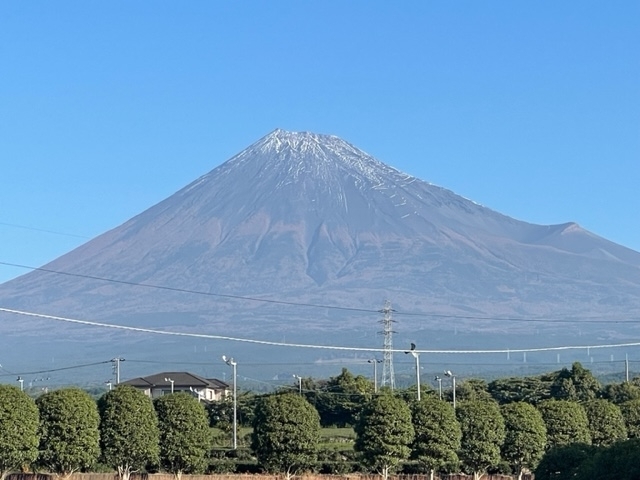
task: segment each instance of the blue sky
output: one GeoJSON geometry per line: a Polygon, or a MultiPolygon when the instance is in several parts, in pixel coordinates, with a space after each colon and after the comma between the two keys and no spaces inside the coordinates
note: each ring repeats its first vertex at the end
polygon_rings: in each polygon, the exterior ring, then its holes
{"type": "MultiPolygon", "coordinates": [[[[640,2],[613,2],[425,2],[327,1],[317,2],[285,1],[259,2],[44,1],[0,2],[0,262],[39,266],[136,215],[212,169],[275,128],[336,134],[386,163],[518,219],[546,225],[574,221],[596,234],[640,251],[638,182],[640,178],[640,2]]],[[[27,271],[0,265],[0,283],[27,271]]]]}

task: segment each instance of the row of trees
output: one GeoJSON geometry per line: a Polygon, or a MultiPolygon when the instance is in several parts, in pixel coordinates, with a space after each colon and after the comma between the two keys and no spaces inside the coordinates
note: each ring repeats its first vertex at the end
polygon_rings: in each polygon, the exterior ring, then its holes
{"type": "Polygon", "coordinates": [[[161,397],[154,402],[140,391],[130,386],[121,386],[103,395],[97,403],[89,394],[77,388],[67,388],[46,393],[34,400],[13,386],[0,385],[0,480],[4,479],[9,472],[26,469],[44,470],[65,476],[79,470],[91,470],[99,461],[118,472],[121,479],[127,480],[132,472],[160,467],[179,476],[184,472],[196,472],[205,470],[211,446],[211,432],[206,411],[195,398],[185,393],[178,393],[161,397]]]}
{"type": "MultiPolygon", "coordinates": [[[[619,406],[610,398],[596,398],[605,392],[586,370],[576,363],[571,370],[559,371],[549,388],[557,385],[564,396],[531,395],[532,388],[495,388],[499,382],[466,381],[458,392],[458,407],[455,411],[450,403],[425,390],[419,403],[414,391],[383,391],[380,395],[351,393],[339,395],[305,389],[302,395],[285,392],[261,396],[242,396],[240,412],[252,421],[251,452],[264,470],[290,475],[297,471],[316,467],[322,416],[321,411],[337,425],[354,425],[356,459],[361,467],[387,475],[407,459],[421,471],[432,473],[463,471],[477,475],[489,469],[516,474],[535,467],[544,453],[572,444],[591,444],[604,448],[628,437],[640,437],[640,398],[629,400],[627,395],[617,395],[619,406]],[[498,392],[502,402],[495,401],[498,392]]],[[[186,393],[167,394],[153,402],[141,392],[129,386],[120,386],[102,396],[97,403],[85,392],[75,388],[53,391],[33,400],[13,386],[0,386],[0,480],[10,471],[30,467],[65,475],[77,470],[90,470],[99,462],[115,470],[125,479],[134,471],[160,468],[176,474],[205,471],[212,448],[210,421],[221,427],[227,421],[226,402],[212,404],[208,418],[202,404],[186,393]]],[[[364,388],[367,380],[344,371],[326,383],[355,389],[364,388]]],[[[502,384],[513,385],[516,379],[506,379],[502,384]]]]}

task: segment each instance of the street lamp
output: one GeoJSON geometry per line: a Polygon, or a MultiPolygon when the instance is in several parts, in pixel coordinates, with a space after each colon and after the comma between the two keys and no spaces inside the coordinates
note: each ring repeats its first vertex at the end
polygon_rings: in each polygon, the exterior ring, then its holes
{"type": "Polygon", "coordinates": [[[24,390],[23,386],[24,382],[24,379],[20,376],[18,376],[17,380],[20,384],[20,390],[22,391],[24,390]]]}
{"type": "Polygon", "coordinates": [[[298,385],[299,395],[302,395],[302,377],[295,374],[292,376],[298,380],[298,385]]]}
{"type": "Polygon", "coordinates": [[[417,394],[417,400],[419,401],[421,400],[420,377],[419,354],[416,350],[415,351],[416,347],[415,343],[410,343],[410,351],[405,351],[405,355],[410,353],[415,358],[416,364],[416,374],[417,394]]]}
{"type": "Polygon", "coordinates": [[[223,354],[222,359],[225,363],[233,368],[233,449],[236,450],[237,448],[237,390],[236,386],[237,382],[236,380],[237,376],[237,362],[233,358],[229,358],[223,354]]]}
{"type": "Polygon", "coordinates": [[[455,411],[456,405],[456,378],[454,374],[449,370],[444,371],[444,375],[451,378],[452,380],[452,387],[453,407],[455,411]]]}
{"type": "Polygon", "coordinates": [[[442,399],[442,378],[438,376],[435,376],[434,380],[438,382],[439,393],[439,397],[441,401],[442,399]]]}
{"type": "Polygon", "coordinates": [[[382,360],[378,359],[370,359],[366,361],[369,362],[367,363],[373,364],[374,370],[374,393],[378,393],[377,374],[377,365],[378,363],[382,363],[382,360]]]}
{"type": "Polygon", "coordinates": [[[165,377],[164,381],[170,382],[171,386],[171,394],[175,393],[174,392],[174,380],[168,377],[165,377]]]}
{"type": "Polygon", "coordinates": [[[107,381],[104,383],[108,386],[108,390],[111,391],[112,389],[112,383],[109,379],[109,381],[107,381]]]}

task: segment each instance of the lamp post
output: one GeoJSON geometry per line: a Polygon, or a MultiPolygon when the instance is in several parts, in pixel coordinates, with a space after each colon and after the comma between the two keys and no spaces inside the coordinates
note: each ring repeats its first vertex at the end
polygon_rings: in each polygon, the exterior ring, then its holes
{"type": "Polygon", "coordinates": [[[221,359],[228,365],[232,367],[233,371],[233,449],[236,450],[237,448],[237,391],[236,387],[237,381],[236,382],[237,374],[237,362],[233,358],[229,358],[224,354],[221,359]]]}
{"type": "Polygon", "coordinates": [[[439,396],[440,400],[442,400],[442,378],[438,376],[435,376],[434,380],[438,382],[439,396]]]}
{"type": "Polygon", "coordinates": [[[164,381],[170,382],[171,386],[171,394],[175,393],[174,392],[174,380],[168,377],[165,377],[164,381]]]}
{"type": "Polygon", "coordinates": [[[18,376],[17,380],[20,384],[20,390],[22,391],[24,390],[23,386],[24,382],[24,379],[20,376],[18,376]]]}
{"type": "Polygon", "coordinates": [[[415,358],[416,364],[415,369],[416,367],[416,375],[417,395],[417,400],[420,401],[421,399],[420,376],[419,353],[415,351],[416,347],[415,343],[411,343],[410,347],[410,351],[405,351],[405,354],[411,354],[415,358]]]}
{"type": "Polygon", "coordinates": [[[298,380],[298,391],[299,395],[302,395],[302,377],[298,375],[294,374],[292,376],[298,380]]]}
{"type": "Polygon", "coordinates": [[[112,389],[112,383],[109,379],[109,381],[107,381],[104,383],[108,386],[108,390],[111,391],[112,389]]]}
{"type": "Polygon", "coordinates": [[[456,378],[454,374],[449,370],[444,371],[444,375],[451,378],[452,380],[452,389],[453,407],[455,411],[456,405],[456,378]]]}
{"type": "Polygon", "coordinates": [[[367,360],[368,363],[373,364],[374,372],[374,393],[378,393],[377,373],[377,365],[378,363],[382,363],[382,359],[374,359],[376,358],[367,360]]]}

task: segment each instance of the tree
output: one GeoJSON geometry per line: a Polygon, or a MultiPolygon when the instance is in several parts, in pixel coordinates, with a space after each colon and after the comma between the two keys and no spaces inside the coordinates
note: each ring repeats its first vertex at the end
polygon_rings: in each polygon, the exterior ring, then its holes
{"type": "Polygon", "coordinates": [[[547,431],[547,449],[554,447],[577,443],[591,444],[591,440],[588,420],[584,408],[576,402],[565,400],[547,400],[542,402],[537,406],[543,418],[547,431]]]}
{"type": "Polygon", "coordinates": [[[0,480],[4,480],[8,473],[15,470],[19,470],[25,465],[30,464],[35,461],[38,455],[38,438],[39,414],[35,403],[29,396],[14,386],[6,385],[0,385],[0,480]]]}
{"type": "Polygon", "coordinates": [[[341,374],[335,377],[331,377],[325,384],[321,386],[314,399],[309,399],[316,407],[320,416],[322,425],[327,426],[335,425],[341,427],[354,425],[358,414],[363,404],[370,399],[373,392],[373,386],[367,378],[361,375],[355,376],[344,367],[341,374]]]}
{"type": "Polygon", "coordinates": [[[627,433],[623,417],[620,408],[607,400],[599,399],[588,401],[583,405],[588,419],[589,428],[592,444],[598,446],[608,446],[616,442],[627,438],[627,433]]]}
{"type": "Polygon", "coordinates": [[[613,479],[618,480],[636,480],[640,478],[640,439],[632,439],[630,440],[618,442],[608,447],[599,449],[592,455],[585,459],[578,469],[576,474],[573,480],[613,479]]]}
{"type": "Polygon", "coordinates": [[[320,435],[320,420],[316,409],[302,396],[295,394],[288,393],[263,397],[257,404],[253,421],[252,448],[261,466],[270,472],[277,473],[284,472],[287,479],[299,471],[311,467],[317,458],[317,451],[320,435]]]}
{"type": "Polygon", "coordinates": [[[602,390],[602,398],[610,401],[615,404],[620,404],[632,400],[640,398],[640,387],[636,384],[625,382],[620,383],[608,384],[602,390]]]}
{"type": "Polygon", "coordinates": [[[505,437],[505,429],[504,422],[497,403],[492,401],[466,401],[459,404],[456,413],[461,426],[462,435],[460,455],[460,459],[465,470],[473,473],[475,480],[490,467],[496,465],[501,461],[500,450],[505,437]]]}
{"type": "Polygon", "coordinates": [[[534,476],[536,480],[575,480],[578,473],[586,462],[592,457],[598,448],[582,443],[573,443],[566,445],[553,447],[545,453],[534,472],[534,476]]]}
{"type": "Polygon", "coordinates": [[[102,396],[98,404],[101,419],[100,424],[100,436],[103,462],[118,471],[119,478],[123,480],[129,480],[130,474],[142,470],[149,464],[157,464],[159,460],[159,434],[157,417],[151,399],[138,389],[127,385],[121,385],[102,396]]]}
{"type": "Polygon", "coordinates": [[[620,405],[620,409],[624,419],[627,432],[629,438],[640,438],[640,399],[637,399],[625,402],[620,405]]]}
{"type": "Polygon", "coordinates": [[[158,417],[160,436],[160,463],[168,471],[172,473],[180,480],[182,473],[199,473],[205,470],[207,463],[207,458],[212,442],[212,438],[207,415],[203,406],[197,399],[185,392],[180,392],[159,397],[154,403],[158,417]]]}
{"type": "Polygon", "coordinates": [[[40,450],[39,463],[54,473],[68,476],[77,470],[90,468],[96,462],[100,452],[99,441],[99,424],[100,420],[96,403],[87,393],[77,388],[66,388],[46,393],[37,399],[36,403],[39,409],[40,417],[40,450]]]}
{"type": "Polygon", "coordinates": [[[502,456],[510,465],[520,480],[524,469],[534,469],[544,453],[547,441],[544,421],[539,411],[531,405],[523,402],[516,402],[501,406],[501,411],[505,424],[505,440],[502,447],[502,456]]]}
{"type": "Polygon", "coordinates": [[[355,426],[356,440],[354,448],[359,454],[363,463],[371,469],[379,472],[385,480],[389,477],[389,473],[403,460],[408,458],[410,453],[410,445],[414,436],[414,431],[411,419],[411,412],[407,404],[400,398],[387,393],[375,397],[365,405],[355,426]]]}
{"type": "MultiPolygon", "coordinates": [[[[456,387],[456,395],[457,401],[463,401],[467,400],[474,401],[490,401],[493,399],[487,389],[488,387],[485,381],[481,379],[470,378],[458,383],[456,387]]],[[[448,390],[446,394],[449,400],[452,400],[452,391],[448,390]]]]}
{"type": "Polygon", "coordinates": [[[601,389],[601,385],[593,375],[590,370],[584,368],[579,362],[575,362],[572,366],[571,370],[564,368],[556,374],[556,378],[551,387],[551,397],[555,399],[564,400],[580,401],[582,402],[591,400],[596,398],[601,389]]]}
{"type": "Polygon", "coordinates": [[[431,480],[433,480],[435,472],[450,470],[456,467],[459,462],[457,452],[460,448],[461,442],[461,430],[453,408],[450,403],[431,397],[427,397],[412,404],[412,419],[415,435],[411,448],[412,452],[411,457],[419,462],[430,474],[431,480]]]}
{"type": "Polygon", "coordinates": [[[551,382],[545,381],[540,377],[512,377],[514,378],[497,379],[489,383],[488,390],[494,400],[496,400],[500,405],[515,402],[526,402],[534,405],[545,399],[548,399],[550,395],[549,390],[551,382]]]}

